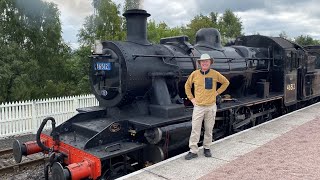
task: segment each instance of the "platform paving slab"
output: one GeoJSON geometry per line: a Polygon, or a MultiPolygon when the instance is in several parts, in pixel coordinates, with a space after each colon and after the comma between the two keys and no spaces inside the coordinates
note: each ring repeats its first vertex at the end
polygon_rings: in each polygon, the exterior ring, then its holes
{"type": "Polygon", "coordinates": [[[201,180],[212,180],[210,179],[228,180],[245,179],[243,180],[259,179],[264,180],[275,179],[288,180],[286,179],[295,180],[320,180],[320,158],[319,154],[320,144],[319,140],[320,136],[319,130],[320,128],[320,119],[319,117],[302,125],[298,128],[285,134],[278,138],[235,160],[210,172],[202,177],[201,180]]]}
{"type": "MultiPolygon", "coordinates": [[[[197,179],[201,177],[205,179],[213,179],[205,175],[218,169],[220,169],[235,161],[240,161],[248,154],[263,146],[268,145],[269,142],[274,141],[281,138],[283,135],[296,129],[302,125],[315,119],[320,117],[320,103],[318,103],[277,118],[249,129],[243,131],[212,143],[211,150],[213,154],[213,158],[207,158],[203,156],[203,151],[201,146],[199,153],[198,152],[199,157],[188,161],[183,158],[187,153],[187,152],[171,158],[128,175],[120,178],[120,180],[125,179],[131,180],[150,179],[158,180],[169,179],[176,180],[174,179],[182,180],[197,179]]],[[[259,155],[267,154],[273,154],[271,146],[259,155]]],[[[250,162],[239,166],[244,169],[248,166],[250,166],[250,162]]],[[[225,173],[231,173],[235,170],[230,169],[225,173]]],[[[264,157],[266,161],[270,161],[270,157],[264,157]]],[[[258,156],[254,158],[263,158],[258,156]]],[[[283,152],[283,156],[287,153],[283,152]]],[[[259,171],[259,167],[257,167],[258,173],[259,171]]]]}

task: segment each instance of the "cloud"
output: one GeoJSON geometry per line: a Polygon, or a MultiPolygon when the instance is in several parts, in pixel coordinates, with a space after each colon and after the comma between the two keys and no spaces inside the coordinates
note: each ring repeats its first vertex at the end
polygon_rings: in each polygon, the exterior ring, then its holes
{"type": "Polygon", "coordinates": [[[183,25],[187,24],[197,11],[197,2],[194,0],[178,0],[174,1],[162,0],[155,1],[147,0],[149,1],[145,1],[145,8],[151,15],[150,19],[151,18],[157,21],[158,22],[164,22],[171,27],[183,25]]]}
{"type": "Polygon", "coordinates": [[[247,34],[251,34],[258,33],[273,36],[278,36],[283,30],[290,38],[296,37],[300,35],[308,35],[316,39],[320,39],[320,34],[319,30],[320,26],[320,18],[317,11],[315,11],[315,5],[310,2],[304,3],[297,2],[293,2],[289,5],[279,4],[278,5],[263,9],[249,10],[241,12],[235,12],[241,19],[243,23],[244,31],[247,34]]]}
{"type": "MultiPolygon", "coordinates": [[[[303,1],[299,0],[275,0],[271,1],[267,0],[243,0],[239,1],[231,0],[203,0],[199,1],[193,0],[177,0],[173,1],[169,0],[144,0],[144,7],[151,16],[150,18],[155,20],[157,22],[164,22],[171,27],[186,25],[195,16],[199,14],[207,15],[211,12],[224,13],[226,9],[230,9],[239,17],[240,17],[243,24],[243,32],[247,35],[257,33],[270,36],[277,36],[283,31],[291,38],[301,35],[307,35],[320,40],[320,12],[318,6],[318,0],[307,0],[303,1]]],[[[57,4],[61,12],[61,18],[63,26],[63,38],[72,45],[77,45],[77,39],[76,35],[84,22],[85,17],[93,13],[93,8],[91,5],[92,0],[46,0],[57,4]]],[[[115,3],[123,5],[125,0],[114,0],[115,3]]]]}
{"type": "Polygon", "coordinates": [[[214,0],[216,1],[208,0],[203,0],[198,2],[198,9],[205,14],[207,14],[211,12],[216,12],[221,13],[225,12],[225,10],[229,9],[232,11],[240,11],[240,12],[249,10],[254,9],[262,9],[266,6],[264,2],[265,1],[257,0],[243,0],[239,1],[231,0],[214,0]]]}
{"type": "Polygon", "coordinates": [[[275,0],[271,1],[267,0],[244,0],[240,1],[228,0],[218,0],[214,1],[204,0],[199,2],[199,9],[201,13],[206,14],[213,12],[223,13],[226,9],[230,9],[239,17],[240,17],[243,24],[245,34],[251,34],[258,33],[273,36],[279,36],[280,33],[284,31],[291,38],[301,35],[307,35],[320,40],[320,34],[319,30],[320,24],[320,12],[318,6],[319,2],[316,0],[308,0],[304,1],[298,0],[275,0]]]}
{"type": "Polygon", "coordinates": [[[44,1],[56,3],[61,13],[61,19],[63,35],[63,39],[68,43],[74,48],[78,48],[77,37],[78,32],[84,23],[85,17],[93,13],[93,8],[91,5],[91,1],[87,0],[46,0],[44,1]]]}

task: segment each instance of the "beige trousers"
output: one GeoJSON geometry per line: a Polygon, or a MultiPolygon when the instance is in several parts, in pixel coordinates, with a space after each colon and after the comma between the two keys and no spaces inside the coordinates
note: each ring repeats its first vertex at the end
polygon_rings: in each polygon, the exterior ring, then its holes
{"type": "Polygon", "coordinates": [[[204,120],[204,128],[205,128],[203,145],[205,149],[210,149],[210,146],[212,142],[212,133],[215,121],[215,119],[217,108],[216,104],[209,106],[201,106],[195,105],[193,110],[192,121],[192,129],[189,141],[189,144],[190,152],[194,153],[198,153],[199,149],[197,143],[199,142],[200,138],[202,123],[204,120]]]}

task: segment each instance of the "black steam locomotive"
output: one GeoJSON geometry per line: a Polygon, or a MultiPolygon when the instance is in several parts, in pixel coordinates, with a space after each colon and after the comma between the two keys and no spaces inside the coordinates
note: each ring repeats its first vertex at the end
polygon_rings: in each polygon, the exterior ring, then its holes
{"type": "Polygon", "coordinates": [[[45,170],[47,179],[49,170],[56,179],[111,179],[163,160],[175,154],[179,150],[187,147],[191,128],[192,105],[186,97],[184,85],[189,74],[197,68],[196,60],[203,53],[208,53],[215,61],[212,67],[227,77],[231,84],[219,100],[218,110],[214,132],[214,138],[219,138],[263,122],[275,117],[319,100],[320,90],[320,76],[319,57],[309,54],[310,48],[304,48],[283,38],[257,35],[238,37],[232,45],[224,48],[221,44],[220,34],[216,29],[208,28],[199,30],[196,35],[196,43],[192,46],[188,41],[188,37],[184,36],[165,38],[161,39],[160,44],[153,44],[148,41],[146,28],[147,18],[150,14],[143,10],[135,9],[126,11],[124,15],[127,19],[127,41],[104,41],[91,57],[90,70],[90,79],[92,90],[101,106],[80,109],[78,114],[56,127],[54,118],[46,118],[42,123],[37,133],[37,141],[22,144],[18,141],[14,141],[14,155],[17,162],[21,161],[22,155],[27,155],[42,151],[48,153],[50,157],[45,170]],[[48,121],[52,121],[52,133],[41,132],[48,121]]]}

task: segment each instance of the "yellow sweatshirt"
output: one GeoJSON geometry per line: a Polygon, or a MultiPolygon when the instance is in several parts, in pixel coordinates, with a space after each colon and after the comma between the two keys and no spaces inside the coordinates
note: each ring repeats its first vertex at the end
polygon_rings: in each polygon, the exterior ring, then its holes
{"type": "Polygon", "coordinates": [[[199,70],[196,70],[192,72],[185,84],[185,91],[188,98],[188,99],[192,100],[194,97],[196,100],[196,104],[200,106],[208,106],[214,104],[216,101],[216,96],[220,94],[224,91],[225,91],[229,84],[229,81],[222,75],[217,71],[211,69],[205,73],[204,73],[199,70]],[[193,95],[191,91],[192,85],[193,83],[194,85],[194,90],[195,98],[193,95]],[[222,83],[221,87],[217,90],[216,91],[217,86],[217,82],[222,83]]]}

